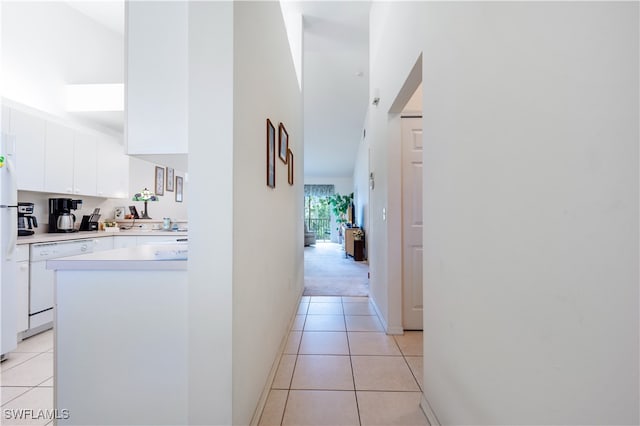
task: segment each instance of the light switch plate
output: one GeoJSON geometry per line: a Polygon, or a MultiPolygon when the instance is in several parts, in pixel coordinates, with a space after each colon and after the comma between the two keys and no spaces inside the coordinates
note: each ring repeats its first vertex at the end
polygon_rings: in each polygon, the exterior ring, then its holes
{"type": "Polygon", "coordinates": [[[385,221],[386,221],[386,208],[383,208],[382,211],[382,220],[385,221]]]}

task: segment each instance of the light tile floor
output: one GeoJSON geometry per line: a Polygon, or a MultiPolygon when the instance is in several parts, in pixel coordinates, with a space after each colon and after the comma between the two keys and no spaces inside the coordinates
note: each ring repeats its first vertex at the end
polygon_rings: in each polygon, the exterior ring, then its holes
{"type": "Polygon", "coordinates": [[[53,424],[53,421],[46,417],[48,413],[39,410],[49,410],[49,416],[53,407],[53,331],[50,330],[20,342],[17,349],[9,354],[6,360],[1,363],[0,382],[0,401],[2,410],[0,423],[4,425],[46,425],[53,424]],[[28,418],[17,419],[8,417],[20,410],[33,410],[29,413],[23,412],[28,418]]]}
{"type": "Polygon", "coordinates": [[[260,425],[429,425],[419,406],[422,386],[422,332],[408,332],[401,336],[388,336],[383,331],[382,325],[367,297],[324,297],[304,296],[291,330],[260,420],[260,425]]]}
{"type": "MultiPolygon", "coordinates": [[[[303,297],[260,420],[260,425],[429,425],[419,406],[422,386],[422,332],[408,332],[401,336],[387,336],[367,297],[313,297],[303,297]]],[[[3,425],[50,425],[54,423],[47,419],[6,419],[4,410],[51,410],[53,406],[53,331],[50,330],[21,342],[1,365],[0,380],[0,399],[3,425]]]]}

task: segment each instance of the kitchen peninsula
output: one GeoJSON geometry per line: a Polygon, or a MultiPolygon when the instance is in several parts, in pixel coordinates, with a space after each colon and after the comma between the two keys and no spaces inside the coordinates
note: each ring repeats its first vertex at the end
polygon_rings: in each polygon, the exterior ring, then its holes
{"type": "Polygon", "coordinates": [[[55,336],[54,397],[56,408],[69,410],[70,418],[57,420],[59,425],[102,424],[187,424],[187,244],[180,243],[142,245],[135,247],[110,250],[48,261],[46,268],[56,270],[55,301],[55,336]]]}

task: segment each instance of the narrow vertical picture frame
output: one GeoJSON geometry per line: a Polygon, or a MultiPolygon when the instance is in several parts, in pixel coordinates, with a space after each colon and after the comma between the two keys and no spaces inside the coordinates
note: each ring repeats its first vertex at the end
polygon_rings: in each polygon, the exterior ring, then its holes
{"type": "Polygon", "coordinates": [[[267,146],[266,152],[267,156],[267,162],[266,160],[267,167],[266,174],[267,182],[267,186],[271,188],[275,188],[276,184],[276,156],[276,135],[275,128],[269,118],[266,120],[267,146]]]}
{"type": "Polygon", "coordinates": [[[183,177],[179,176],[175,176],[175,201],[178,202],[182,202],[183,200],[183,177]]]}
{"type": "Polygon", "coordinates": [[[155,169],[155,195],[159,196],[164,195],[164,182],[165,176],[164,178],[165,169],[164,167],[156,166],[155,169]]]}
{"type": "Polygon", "coordinates": [[[294,184],[294,157],[292,152],[289,148],[287,151],[288,178],[288,182],[290,186],[294,184]]]}
{"type": "Polygon", "coordinates": [[[288,133],[283,123],[279,123],[279,157],[286,165],[288,160],[288,151],[289,153],[288,144],[288,133]]]}
{"type": "Polygon", "coordinates": [[[171,192],[175,191],[174,190],[174,184],[175,180],[174,176],[175,172],[173,168],[167,167],[166,170],[166,188],[165,186],[166,191],[171,192]]]}

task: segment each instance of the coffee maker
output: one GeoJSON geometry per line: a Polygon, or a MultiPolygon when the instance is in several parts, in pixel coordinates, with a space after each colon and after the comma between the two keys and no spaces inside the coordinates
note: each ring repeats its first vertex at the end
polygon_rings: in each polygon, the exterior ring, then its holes
{"type": "Polygon", "coordinates": [[[28,236],[34,234],[33,228],[38,228],[36,217],[32,215],[34,211],[34,204],[27,202],[18,202],[18,236],[28,236]]]}
{"type": "Polygon", "coordinates": [[[75,225],[75,215],[71,213],[71,210],[76,210],[82,206],[82,200],[76,200],[64,198],[49,198],[49,233],[55,233],[76,232],[75,225]]]}

